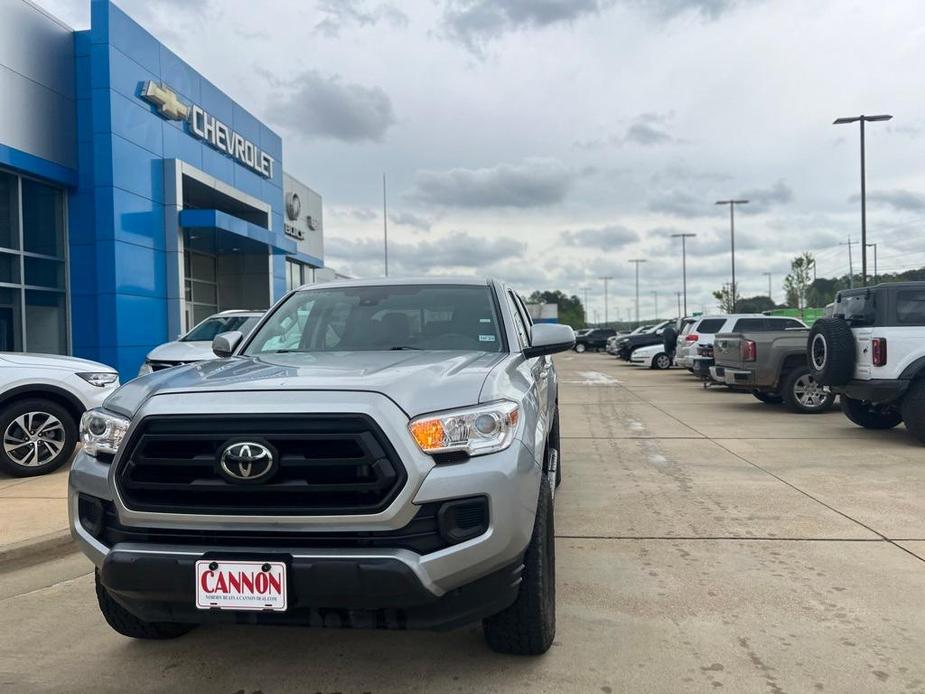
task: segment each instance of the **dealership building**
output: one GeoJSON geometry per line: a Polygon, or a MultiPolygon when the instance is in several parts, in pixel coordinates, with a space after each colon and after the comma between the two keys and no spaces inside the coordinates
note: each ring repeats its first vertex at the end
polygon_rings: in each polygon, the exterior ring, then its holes
{"type": "Polygon", "coordinates": [[[27,0],[0,1],[0,350],[72,354],[116,366],[124,378],[134,375],[149,349],[180,334],[217,310],[266,308],[292,286],[327,279],[332,273],[324,268],[322,202],[320,196],[284,171],[284,147],[280,136],[214,85],[108,0],[91,0],[91,27],[77,32],[27,0]]]}

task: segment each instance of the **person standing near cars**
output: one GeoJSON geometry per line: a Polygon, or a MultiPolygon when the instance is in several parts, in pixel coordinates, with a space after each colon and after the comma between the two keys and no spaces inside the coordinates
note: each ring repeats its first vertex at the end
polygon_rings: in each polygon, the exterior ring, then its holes
{"type": "Polygon", "coordinates": [[[678,331],[675,324],[670,324],[663,330],[663,345],[666,354],[673,360],[675,355],[677,345],[678,331]]]}

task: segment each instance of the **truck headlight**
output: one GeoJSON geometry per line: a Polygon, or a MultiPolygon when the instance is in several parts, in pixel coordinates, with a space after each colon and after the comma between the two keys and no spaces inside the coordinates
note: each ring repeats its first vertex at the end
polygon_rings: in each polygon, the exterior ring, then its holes
{"type": "Polygon", "coordinates": [[[101,388],[118,382],[118,374],[113,372],[81,372],[76,374],[78,376],[91,385],[101,388]]]}
{"type": "Polygon", "coordinates": [[[81,419],[80,428],[80,436],[84,451],[95,458],[100,453],[113,455],[117,452],[129,427],[130,423],[128,419],[108,412],[102,409],[93,409],[84,413],[81,419]]]}
{"type": "Polygon", "coordinates": [[[450,411],[419,417],[409,422],[409,430],[422,451],[429,454],[456,452],[464,452],[471,456],[497,452],[510,446],[515,436],[520,413],[516,402],[500,401],[480,406],[450,411]]]}

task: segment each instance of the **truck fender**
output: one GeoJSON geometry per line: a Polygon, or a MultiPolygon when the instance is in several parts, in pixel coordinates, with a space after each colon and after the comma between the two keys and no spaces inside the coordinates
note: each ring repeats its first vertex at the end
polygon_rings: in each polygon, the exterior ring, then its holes
{"type": "Polygon", "coordinates": [[[899,380],[912,380],[924,374],[925,372],[925,356],[923,356],[918,358],[906,367],[900,375],[899,380]]]}

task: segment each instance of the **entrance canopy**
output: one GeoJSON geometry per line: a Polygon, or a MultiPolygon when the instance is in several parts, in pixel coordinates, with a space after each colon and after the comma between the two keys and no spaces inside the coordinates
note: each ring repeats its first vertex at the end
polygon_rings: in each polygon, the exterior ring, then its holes
{"type": "Polygon", "coordinates": [[[295,254],[298,246],[294,240],[282,237],[261,226],[249,222],[217,209],[185,209],[179,213],[179,222],[181,227],[188,230],[197,229],[219,229],[267,245],[277,254],[295,254]]]}

